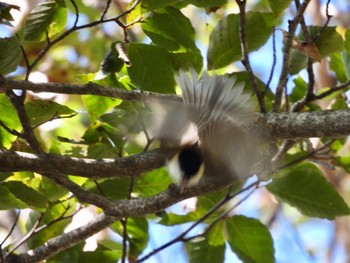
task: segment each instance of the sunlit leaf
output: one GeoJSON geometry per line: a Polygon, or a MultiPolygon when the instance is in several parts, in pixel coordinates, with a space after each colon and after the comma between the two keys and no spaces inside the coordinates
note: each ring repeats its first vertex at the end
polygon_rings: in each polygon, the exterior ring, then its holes
{"type": "MultiPolygon", "coordinates": [[[[0,121],[8,128],[17,132],[21,132],[21,125],[17,115],[16,111],[7,97],[6,95],[0,94],[0,121]]],[[[14,142],[17,137],[17,136],[14,135],[10,133],[0,126],[0,146],[7,148],[11,147],[12,142],[14,142]]]]}
{"type": "Polygon", "coordinates": [[[186,249],[189,255],[189,262],[192,263],[205,263],[220,262],[224,262],[225,249],[225,245],[215,246],[210,245],[206,239],[201,239],[197,238],[199,239],[195,239],[190,242],[186,242],[186,249]]]}
{"type": "Polygon", "coordinates": [[[68,190],[57,184],[56,184],[47,178],[46,177],[42,177],[40,182],[39,189],[38,191],[44,195],[47,199],[47,200],[51,202],[55,202],[56,201],[64,196],[69,193],[68,190]]]}
{"type": "Polygon", "coordinates": [[[205,0],[207,1],[199,0],[188,0],[187,2],[196,6],[201,7],[219,7],[227,3],[229,1],[227,0],[205,0]]]}
{"type": "Polygon", "coordinates": [[[255,219],[246,217],[244,216],[238,215],[226,220],[226,230],[228,237],[228,242],[231,248],[243,262],[270,263],[275,262],[274,257],[274,252],[273,241],[270,233],[266,226],[259,221],[255,219]]]}
{"type": "Polygon", "coordinates": [[[337,80],[341,82],[342,83],[346,82],[349,78],[350,70],[350,56],[348,53],[344,52],[339,52],[341,53],[336,53],[331,55],[330,58],[330,63],[329,61],[330,68],[336,75],[337,80]]]}
{"type": "Polygon", "coordinates": [[[134,191],[141,195],[141,197],[148,196],[152,196],[161,192],[165,190],[169,185],[172,182],[165,168],[161,168],[161,169],[154,170],[150,172],[143,175],[138,176],[135,178],[134,187],[134,191]]]}
{"type": "Polygon", "coordinates": [[[221,246],[225,244],[226,236],[224,224],[224,221],[222,220],[218,221],[213,227],[211,227],[210,231],[209,231],[207,236],[208,244],[212,246],[221,246]]]}
{"type": "Polygon", "coordinates": [[[283,170],[274,175],[272,182],[265,187],[279,199],[295,207],[304,214],[310,216],[331,219],[333,219],[337,216],[346,215],[350,214],[350,209],[336,190],[325,178],[322,173],[317,167],[316,165],[309,163],[304,163],[291,168],[283,170]]]}
{"type": "Polygon", "coordinates": [[[153,10],[168,6],[170,6],[177,3],[181,1],[182,0],[161,0],[163,1],[155,0],[146,0],[142,1],[142,7],[145,9],[149,10],[153,10]]]}
{"type": "Polygon", "coordinates": [[[100,116],[113,108],[118,105],[123,101],[119,99],[116,99],[103,96],[87,95],[83,95],[85,96],[82,96],[84,104],[87,109],[89,113],[90,122],[93,123],[100,116]]]}
{"type": "Polygon", "coordinates": [[[67,12],[66,8],[61,5],[57,3],[57,1],[50,0],[45,2],[39,3],[31,12],[27,18],[24,33],[23,39],[26,41],[41,41],[45,40],[47,36],[51,37],[63,30],[66,24],[67,16],[67,12]]]}

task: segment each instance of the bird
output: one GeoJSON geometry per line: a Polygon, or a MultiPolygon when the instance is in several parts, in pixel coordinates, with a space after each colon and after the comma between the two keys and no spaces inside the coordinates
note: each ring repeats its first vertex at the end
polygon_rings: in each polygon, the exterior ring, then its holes
{"type": "Polygon", "coordinates": [[[167,153],[166,165],[172,179],[179,187],[182,194],[187,187],[195,185],[204,177],[226,178],[231,181],[244,179],[252,175],[252,170],[256,157],[257,147],[259,140],[244,129],[244,125],[252,122],[251,113],[254,107],[249,95],[243,91],[245,85],[226,75],[210,75],[204,71],[200,78],[194,70],[190,69],[189,74],[181,69],[175,77],[176,81],[182,92],[182,102],[157,101],[152,103],[153,118],[150,119],[152,136],[160,141],[160,148],[167,153]]]}

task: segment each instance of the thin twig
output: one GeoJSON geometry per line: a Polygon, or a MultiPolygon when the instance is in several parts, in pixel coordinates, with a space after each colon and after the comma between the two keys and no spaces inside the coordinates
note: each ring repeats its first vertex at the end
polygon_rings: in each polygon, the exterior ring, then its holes
{"type": "Polygon", "coordinates": [[[75,13],[75,20],[73,24],[73,29],[75,26],[76,28],[79,20],[79,13],[80,15],[79,9],[75,1],[74,0],[70,0],[70,1],[73,6],[75,13]]]}
{"type": "Polygon", "coordinates": [[[246,191],[255,186],[260,182],[256,181],[244,188],[231,195],[227,195],[222,199],[204,215],[194,223],[186,230],[176,237],[168,242],[157,248],[148,254],[137,260],[135,263],[139,263],[144,261],[151,257],[151,256],[176,243],[182,241],[184,241],[186,235],[197,226],[201,223],[203,222],[216,211],[234,197],[246,191]]]}
{"type": "Polygon", "coordinates": [[[269,90],[270,84],[272,80],[274,74],[275,68],[277,61],[276,43],[276,30],[274,26],[273,28],[272,37],[272,41],[273,57],[273,61],[268,80],[266,84],[264,93],[267,94],[265,93],[269,90]]]}
{"type": "Polygon", "coordinates": [[[330,140],[332,141],[329,141],[322,146],[318,148],[313,150],[305,155],[290,162],[277,168],[277,171],[280,170],[284,169],[288,167],[292,166],[312,157],[321,151],[325,149],[331,145],[334,141],[335,140],[330,140]]]}
{"type": "Polygon", "coordinates": [[[7,235],[2,241],[0,244],[0,250],[1,248],[9,237],[11,236],[18,222],[19,217],[21,212],[21,211],[20,209],[16,215],[15,219],[8,234],[7,235]]]}
{"type": "Polygon", "coordinates": [[[21,137],[22,137],[22,134],[15,130],[8,127],[5,123],[0,120],[0,127],[1,127],[9,133],[16,136],[21,137]]]}
{"type": "Polygon", "coordinates": [[[300,6],[298,10],[296,15],[292,21],[289,21],[289,28],[284,47],[283,58],[282,68],[279,80],[277,90],[276,88],[275,99],[273,105],[273,111],[275,112],[279,112],[280,110],[282,99],[283,91],[286,84],[288,75],[289,75],[289,71],[290,61],[289,62],[291,49],[297,26],[300,22],[307,7],[311,0],[304,0],[304,1],[300,6]]]}
{"type": "MultiPolygon", "coordinates": [[[[197,235],[192,236],[187,238],[183,238],[184,243],[185,242],[189,241],[198,237],[202,237],[206,236],[213,227],[219,222],[223,219],[227,217],[230,213],[245,201],[254,193],[257,188],[259,184],[259,181],[256,181],[252,183],[251,186],[256,186],[250,192],[236,203],[230,208],[219,216],[212,222],[206,228],[203,232],[197,235]]],[[[237,195],[235,194],[232,196],[233,195],[229,195],[230,200],[231,199],[237,195]]]]}
{"type": "Polygon", "coordinates": [[[106,6],[105,7],[100,18],[100,20],[104,21],[103,20],[105,19],[105,15],[106,15],[109,9],[111,2],[111,0],[107,0],[106,6]]]}
{"type": "Polygon", "coordinates": [[[50,42],[50,45],[46,45],[40,52],[27,70],[27,71],[31,71],[53,46],[59,42],[64,39],[72,33],[79,30],[86,28],[93,27],[103,23],[113,22],[117,21],[128,14],[133,11],[136,7],[142,0],[138,0],[134,2],[134,3],[130,8],[121,14],[113,18],[101,20],[96,21],[79,26],[77,26],[78,17],[76,15],[76,23],[69,29],[56,38],[50,42]]]}
{"type": "Polygon", "coordinates": [[[265,103],[264,99],[264,95],[259,89],[253,70],[250,63],[248,46],[246,32],[246,10],[245,12],[246,4],[246,0],[236,0],[237,5],[238,4],[240,11],[240,28],[239,28],[242,56],[243,56],[241,61],[248,73],[249,79],[251,83],[259,104],[260,110],[261,113],[265,113],[267,112],[265,103]]]}
{"type": "Polygon", "coordinates": [[[325,23],[321,29],[317,34],[318,35],[314,36],[313,40],[315,43],[317,39],[321,36],[323,32],[327,27],[330,21],[333,16],[329,14],[329,7],[331,0],[328,0],[326,6],[326,18],[327,18],[325,23]]]}

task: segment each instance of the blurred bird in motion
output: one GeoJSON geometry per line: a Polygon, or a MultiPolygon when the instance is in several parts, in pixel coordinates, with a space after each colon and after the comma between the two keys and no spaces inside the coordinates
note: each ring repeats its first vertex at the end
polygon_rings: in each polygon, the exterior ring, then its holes
{"type": "Polygon", "coordinates": [[[235,79],[222,75],[209,76],[205,71],[199,79],[196,73],[192,70],[189,75],[182,71],[176,76],[176,80],[182,91],[183,102],[154,102],[151,107],[154,113],[151,119],[151,135],[155,138],[160,140],[161,148],[168,153],[166,164],[169,172],[175,183],[179,185],[181,193],[189,186],[195,185],[204,177],[214,177],[231,181],[247,179],[251,174],[256,159],[259,140],[244,130],[242,126],[252,121],[251,113],[253,105],[248,94],[243,93],[243,84],[236,83],[235,79]]]}

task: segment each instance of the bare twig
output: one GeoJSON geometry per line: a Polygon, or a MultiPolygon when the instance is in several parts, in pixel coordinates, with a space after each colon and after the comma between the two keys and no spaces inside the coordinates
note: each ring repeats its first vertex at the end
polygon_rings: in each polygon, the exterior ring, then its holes
{"type": "Polygon", "coordinates": [[[281,170],[299,163],[314,156],[321,151],[322,151],[330,146],[334,141],[335,140],[330,140],[330,141],[326,143],[322,146],[318,148],[311,151],[304,156],[301,157],[286,164],[279,167],[278,168],[277,170],[281,170]]]}
{"type": "Polygon", "coordinates": [[[289,74],[289,63],[290,53],[297,26],[300,22],[307,7],[310,1],[311,0],[304,0],[297,12],[296,16],[295,16],[294,20],[289,21],[289,28],[287,36],[284,47],[282,68],[279,80],[277,89],[276,90],[275,99],[273,105],[273,111],[275,112],[279,112],[281,106],[282,98],[284,87],[286,84],[287,78],[289,74]]]}
{"type": "Polygon", "coordinates": [[[16,217],[9,232],[5,238],[1,241],[0,246],[0,250],[4,244],[7,240],[12,234],[18,222],[19,217],[21,212],[21,211],[20,209],[16,215],[16,217]]]}
{"type": "Polygon", "coordinates": [[[107,13],[109,9],[110,5],[112,1],[111,0],[107,0],[106,6],[105,7],[100,18],[100,20],[104,21],[102,20],[104,20],[107,13]]]}
{"type": "Polygon", "coordinates": [[[22,137],[22,134],[17,131],[13,129],[11,129],[8,127],[7,126],[5,123],[0,120],[0,127],[1,127],[9,133],[16,136],[21,137],[22,137]]]}
{"type": "Polygon", "coordinates": [[[136,261],[135,262],[135,263],[139,263],[143,262],[149,258],[157,253],[174,244],[181,241],[188,241],[185,237],[190,231],[203,222],[216,211],[234,197],[252,188],[257,186],[259,182],[257,181],[252,183],[243,189],[242,189],[231,195],[227,195],[222,199],[213,207],[205,214],[199,219],[195,222],[186,230],[176,237],[159,247],[153,250],[153,251],[146,255],[136,261]]]}
{"type": "Polygon", "coordinates": [[[266,94],[266,93],[270,86],[270,84],[272,80],[274,74],[275,68],[277,61],[276,43],[276,30],[274,26],[273,28],[272,38],[273,60],[272,67],[270,71],[270,74],[268,80],[266,84],[264,93],[266,94]]]}
{"type": "Polygon", "coordinates": [[[73,25],[73,29],[75,26],[76,28],[79,20],[79,13],[80,15],[79,9],[75,1],[76,0],[70,0],[70,1],[73,6],[75,13],[75,20],[73,25]]]}
{"type": "Polygon", "coordinates": [[[323,32],[327,27],[330,21],[333,16],[329,14],[329,7],[331,0],[328,0],[326,6],[326,21],[322,28],[321,29],[313,39],[314,42],[321,36],[323,32]]]}
{"type": "Polygon", "coordinates": [[[245,67],[248,73],[250,82],[251,82],[254,91],[258,100],[260,108],[260,112],[265,113],[267,112],[265,103],[264,99],[264,95],[259,89],[254,73],[250,64],[249,57],[249,53],[247,40],[246,33],[246,10],[245,12],[246,4],[246,0],[236,0],[237,5],[238,4],[240,11],[240,29],[239,27],[240,36],[241,48],[243,57],[241,61],[242,63],[245,67]]]}

